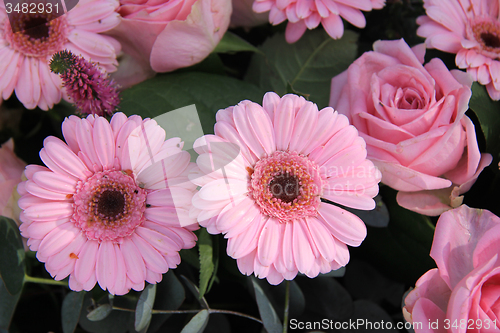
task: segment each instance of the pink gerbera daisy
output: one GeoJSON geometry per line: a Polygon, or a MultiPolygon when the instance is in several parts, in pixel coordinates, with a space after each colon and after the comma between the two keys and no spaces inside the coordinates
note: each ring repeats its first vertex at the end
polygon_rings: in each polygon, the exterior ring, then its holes
{"type": "Polygon", "coordinates": [[[385,0],[255,0],[253,6],[253,10],[258,13],[270,11],[269,20],[271,24],[276,25],[288,20],[286,31],[286,39],[288,43],[293,43],[300,39],[307,29],[314,29],[321,23],[329,35],[335,39],[342,37],[344,29],[341,17],[358,28],[364,28],[366,24],[365,18],[361,11],[370,11],[373,9],[381,9],[385,4],[385,0]]]}
{"type": "Polygon", "coordinates": [[[417,31],[418,35],[425,38],[427,47],[456,54],[456,64],[459,68],[466,69],[468,73],[472,75],[473,79],[486,87],[491,99],[500,100],[500,6],[498,1],[484,0],[473,1],[467,0],[460,1],[456,0],[423,0],[427,15],[418,18],[417,22],[420,26],[417,31]]]}
{"type": "MultiPolygon", "coordinates": [[[[45,11],[35,14],[16,13],[9,7],[11,19],[7,14],[4,2],[0,0],[0,93],[3,99],[8,99],[14,90],[18,99],[30,110],[37,106],[46,111],[63,98],[69,100],[62,87],[62,82],[58,75],[51,73],[48,63],[54,53],[66,49],[89,60],[98,63],[105,71],[115,71],[117,66],[116,55],[120,50],[120,44],[111,37],[98,34],[119,25],[119,16],[115,11],[119,5],[118,0],[80,0],[78,4],[66,14],[58,17],[55,16],[55,7],[51,12],[45,11]]],[[[49,0],[38,0],[34,3],[47,5],[49,0]]]]}
{"type": "Polygon", "coordinates": [[[357,216],[337,206],[320,201],[324,198],[345,206],[368,210],[375,208],[374,196],[378,193],[378,184],[381,178],[380,173],[366,157],[365,143],[353,126],[349,125],[347,118],[328,107],[319,111],[316,105],[296,95],[285,95],[282,99],[274,93],[264,95],[263,106],[249,101],[242,101],[238,105],[219,111],[216,116],[215,135],[207,135],[195,142],[196,150],[200,155],[197,160],[198,169],[193,169],[190,177],[201,189],[193,198],[192,216],[197,216],[199,222],[212,234],[223,233],[228,240],[227,254],[236,259],[241,272],[248,275],[254,272],[260,278],[266,278],[272,284],[278,284],[284,279],[291,280],[300,272],[312,277],[337,269],[347,264],[350,256],[346,245],[359,246],[366,236],[366,226],[357,216]]]}
{"type": "Polygon", "coordinates": [[[37,258],[44,263],[47,270],[57,281],[69,276],[69,287],[74,290],[90,290],[97,283],[112,294],[123,295],[131,289],[140,290],[144,289],[144,281],[155,283],[161,281],[163,272],[180,264],[179,250],[195,246],[196,237],[192,231],[197,228],[196,220],[188,217],[188,208],[196,187],[188,181],[188,173],[195,163],[190,163],[190,153],[181,150],[183,144],[178,137],[165,140],[165,131],[153,120],[132,116],[128,118],[122,113],[116,113],[110,123],[103,117],[89,115],[85,120],[72,115],[63,122],[63,133],[67,144],[55,137],[46,138],[40,156],[47,167],[32,165],[27,166],[25,173],[28,180],[19,185],[18,190],[21,195],[19,205],[23,211],[20,216],[22,235],[27,238],[30,249],[37,252],[37,258]]]}

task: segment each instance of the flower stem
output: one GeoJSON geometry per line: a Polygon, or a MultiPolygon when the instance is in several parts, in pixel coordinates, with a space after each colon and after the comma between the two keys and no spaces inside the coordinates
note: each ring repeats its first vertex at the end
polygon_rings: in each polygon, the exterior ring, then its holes
{"type": "Polygon", "coordinates": [[[25,274],[24,281],[27,282],[42,284],[52,285],[56,285],[68,287],[68,286],[67,282],[63,281],[58,281],[56,280],[43,278],[33,277],[25,274]]]}
{"type": "Polygon", "coordinates": [[[285,285],[286,288],[285,293],[285,299],[284,312],[283,329],[283,333],[287,333],[289,316],[289,307],[290,285],[290,281],[288,280],[286,280],[285,285]]]}
{"type": "MultiPolygon", "coordinates": [[[[255,317],[242,313],[234,311],[217,309],[212,309],[208,308],[209,314],[219,313],[220,314],[227,314],[234,315],[253,320],[261,324],[263,324],[261,320],[255,317]]],[[[189,310],[156,310],[152,309],[152,314],[181,314],[198,313],[203,309],[189,310]]],[[[135,312],[135,309],[130,309],[113,306],[113,309],[116,310],[131,312],[135,312]]]]}

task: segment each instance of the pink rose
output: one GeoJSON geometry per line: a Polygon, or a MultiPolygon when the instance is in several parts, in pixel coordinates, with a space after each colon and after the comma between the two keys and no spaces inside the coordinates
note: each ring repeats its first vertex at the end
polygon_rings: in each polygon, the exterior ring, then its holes
{"type": "Polygon", "coordinates": [[[268,13],[257,13],[253,11],[252,7],[254,0],[232,0],[233,10],[231,20],[231,27],[246,27],[248,28],[263,24],[268,22],[268,13]]]}
{"type": "Polygon", "coordinates": [[[20,210],[17,205],[17,201],[20,197],[16,189],[17,185],[22,181],[21,177],[26,165],[26,163],[17,157],[13,150],[14,150],[14,141],[11,139],[3,144],[0,149],[0,189],[1,187],[0,196],[0,215],[13,219],[19,224],[19,216],[20,210]]]}
{"type": "Polygon", "coordinates": [[[499,259],[500,247],[500,219],[489,211],[470,208],[463,205],[460,207],[442,214],[437,224],[430,256],[435,260],[438,268],[430,270],[421,277],[416,283],[416,287],[407,296],[403,310],[406,320],[414,323],[415,333],[426,332],[476,332],[497,331],[500,327],[500,263],[499,259]],[[438,325],[430,325],[436,321],[438,325]]]}
{"type": "MultiPolygon", "coordinates": [[[[141,68],[143,77],[147,77],[151,71],[158,72],[165,72],[192,65],[201,61],[212,52],[221,39],[228,27],[232,9],[231,0],[121,0],[119,11],[122,17],[122,23],[109,33],[118,39],[122,44],[124,52],[130,54],[141,68]]],[[[134,76],[141,77],[136,72],[134,76]]]]}
{"type": "Polygon", "coordinates": [[[440,59],[433,59],[424,66],[425,45],[418,45],[412,49],[402,40],[392,41],[379,41],[374,44],[374,51],[365,53],[344,72],[332,79],[330,106],[347,116],[366,141],[368,157],[382,171],[382,182],[399,191],[397,198],[399,204],[408,209],[427,215],[437,215],[462,203],[462,194],[469,190],[484,167],[492,162],[491,154],[480,154],[478,147],[473,123],[465,114],[471,94],[472,79],[469,74],[456,70],[449,71],[440,59]]]}

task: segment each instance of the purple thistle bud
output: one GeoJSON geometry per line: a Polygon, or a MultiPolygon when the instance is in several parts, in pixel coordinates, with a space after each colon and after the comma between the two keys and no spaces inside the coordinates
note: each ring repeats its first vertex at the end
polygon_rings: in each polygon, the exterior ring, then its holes
{"type": "Polygon", "coordinates": [[[117,108],[120,101],[116,85],[113,80],[109,80],[106,74],[100,71],[96,64],[74,54],[67,50],[63,50],[54,54],[50,62],[50,67],[53,72],[60,75],[63,81],[64,86],[68,95],[73,101],[79,112],[83,114],[92,114],[100,116],[111,115],[117,108]]]}

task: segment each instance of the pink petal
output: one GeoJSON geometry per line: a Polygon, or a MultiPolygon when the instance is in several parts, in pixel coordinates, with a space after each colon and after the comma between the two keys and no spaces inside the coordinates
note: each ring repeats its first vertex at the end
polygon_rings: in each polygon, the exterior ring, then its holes
{"type": "Polygon", "coordinates": [[[104,170],[112,169],[115,155],[114,137],[113,132],[109,123],[105,118],[101,117],[97,117],[94,123],[93,136],[94,142],[98,142],[100,144],[95,145],[95,150],[98,157],[102,165],[104,170]]]}
{"type": "Polygon", "coordinates": [[[139,251],[130,238],[125,238],[120,246],[121,250],[122,251],[128,278],[134,283],[136,284],[140,283],[144,281],[146,276],[146,268],[145,263],[139,251]]]}
{"type": "Polygon", "coordinates": [[[60,225],[47,234],[44,238],[40,244],[37,254],[37,258],[46,258],[55,254],[59,252],[69,244],[75,240],[75,238],[81,234],[81,231],[72,224],[74,223],[65,223],[60,225]]]}
{"type": "Polygon", "coordinates": [[[100,287],[104,290],[109,289],[107,290],[111,292],[116,282],[117,274],[117,266],[116,253],[114,249],[113,243],[110,241],[104,241],[100,243],[99,248],[97,254],[96,269],[96,273],[97,281],[100,287]]]}
{"type": "Polygon", "coordinates": [[[127,271],[123,253],[119,245],[114,243],[113,245],[115,251],[116,265],[116,269],[115,276],[116,274],[115,283],[112,289],[113,289],[113,294],[122,295],[126,294],[131,289],[127,287],[127,278],[126,271],[127,271]]]}
{"type": "Polygon", "coordinates": [[[323,221],[325,227],[327,227],[333,235],[341,241],[351,246],[359,246],[366,236],[367,231],[365,225],[361,219],[355,215],[334,205],[324,203],[320,203],[318,210],[319,215],[318,218],[323,221]]]}
{"type": "Polygon", "coordinates": [[[232,7],[227,0],[217,0],[213,1],[199,1],[195,2],[190,13],[185,21],[175,20],[170,22],[158,36],[153,46],[151,53],[151,67],[158,72],[162,72],[171,71],[178,68],[190,66],[204,59],[216,46],[226,31],[229,25],[232,7]]]}
{"type": "Polygon", "coordinates": [[[291,44],[294,43],[300,39],[307,29],[307,27],[303,19],[295,23],[291,22],[288,22],[287,25],[285,35],[286,41],[291,44]]]}
{"type": "Polygon", "coordinates": [[[59,139],[55,137],[47,137],[44,141],[44,147],[47,154],[50,159],[56,163],[58,167],[59,167],[68,173],[80,179],[85,180],[91,174],[85,165],[69,148],[66,144],[59,139]]]}
{"type": "Polygon", "coordinates": [[[441,178],[428,175],[394,163],[389,163],[375,159],[371,159],[375,166],[379,169],[382,174],[382,182],[387,185],[397,190],[406,191],[411,191],[430,190],[450,187],[453,183],[446,179],[441,178]]]}
{"type": "Polygon", "coordinates": [[[257,215],[250,225],[247,231],[236,236],[228,240],[227,250],[227,254],[233,258],[238,259],[246,255],[251,252],[257,247],[258,241],[258,235],[261,233],[263,226],[267,221],[268,217],[257,215]]]}
{"type": "MultiPolygon", "coordinates": [[[[498,230],[500,219],[488,211],[482,210],[472,209],[462,204],[459,208],[443,213],[440,217],[436,226],[433,244],[431,250],[431,257],[435,260],[444,281],[453,289],[458,283],[465,276],[474,269],[473,260],[473,254],[475,249],[483,236],[488,233],[492,232],[493,229],[498,230]]],[[[498,231],[494,233],[499,235],[498,231]]]]}
{"type": "Polygon", "coordinates": [[[138,249],[144,260],[146,264],[146,268],[156,273],[160,273],[160,274],[164,273],[168,270],[168,266],[165,260],[161,254],[154,248],[142,238],[135,234],[133,234],[131,239],[135,245],[138,249]]]}
{"type": "Polygon", "coordinates": [[[38,185],[50,191],[66,194],[74,194],[76,190],[76,186],[77,182],[74,178],[69,177],[49,171],[39,171],[33,175],[32,180],[38,185]]]}
{"type": "Polygon", "coordinates": [[[99,244],[97,241],[89,240],[83,246],[78,256],[79,257],[75,265],[75,277],[80,284],[85,285],[89,281],[95,280],[95,266],[97,259],[97,255],[99,244]]]}
{"type": "Polygon", "coordinates": [[[328,229],[325,226],[322,221],[315,218],[306,218],[305,220],[309,231],[315,244],[321,255],[323,257],[329,262],[334,261],[335,249],[335,244],[332,236],[328,229]]]}
{"type": "Polygon", "coordinates": [[[297,269],[293,253],[293,223],[286,223],[285,226],[283,236],[283,247],[282,251],[284,266],[289,271],[293,271],[297,269]]]}
{"type": "Polygon", "coordinates": [[[267,222],[264,226],[258,240],[257,253],[259,261],[263,266],[270,266],[276,259],[279,250],[278,246],[280,243],[280,236],[282,233],[282,229],[279,221],[273,218],[269,218],[267,222]]]}
{"type": "Polygon", "coordinates": [[[339,15],[331,14],[326,18],[322,19],[322,24],[326,32],[334,39],[338,39],[342,37],[344,30],[344,28],[342,20],[339,15]]]}
{"type": "Polygon", "coordinates": [[[293,254],[295,261],[296,266],[299,271],[304,273],[308,271],[312,266],[314,262],[314,255],[309,240],[310,236],[306,226],[304,222],[298,220],[293,222],[293,254]]]}

